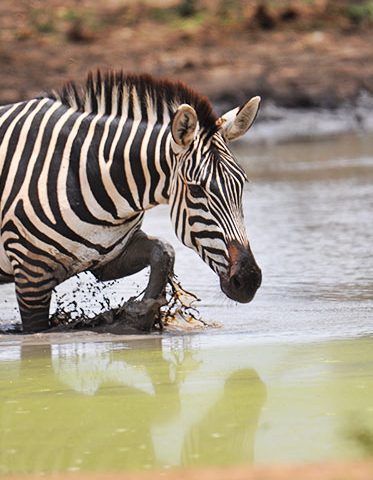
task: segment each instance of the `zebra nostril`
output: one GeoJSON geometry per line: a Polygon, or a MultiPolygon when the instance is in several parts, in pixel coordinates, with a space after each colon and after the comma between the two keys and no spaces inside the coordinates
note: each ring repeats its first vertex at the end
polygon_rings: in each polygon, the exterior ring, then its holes
{"type": "Polygon", "coordinates": [[[231,277],[231,284],[235,290],[240,290],[242,287],[242,283],[238,276],[239,275],[235,275],[231,277]]]}
{"type": "Polygon", "coordinates": [[[250,271],[246,270],[237,272],[228,277],[221,277],[221,287],[223,292],[230,298],[241,303],[247,303],[251,301],[260,285],[261,281],[261,272],[259,268],[256,271],[250,271]]]}

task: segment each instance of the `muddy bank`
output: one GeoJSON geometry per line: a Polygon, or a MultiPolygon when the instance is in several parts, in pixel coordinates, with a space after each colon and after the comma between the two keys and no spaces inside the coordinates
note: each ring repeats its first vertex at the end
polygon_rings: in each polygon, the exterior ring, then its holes
{"type": "MultiPolygon", "coordinates": [[[[168,17],[169,11],[161,9],[157,11],[127,7],[132,2],[109,2],[106,6],[89,1],[79,4],[71,1],[61,2],[54,0],[45,8],[47,2],[14,2],[2,0],[0,10],[0,105],[31,97],[51,88],[59,88],[67,79],[84,80],[87,71],[98,66],[105,68],[121,68],[129,72],[148,72],[158,76],[181,79],[209,97],[222,108],[231,107],[253,95],[262,95],[264,104],[287,108],[320,109],[334,109],[343,105],[359,106],[360,99],[373,94],[373,30],[369,28],[351,28],[350,24],[341,23],[338,18],[321,17],[313,18],[314,11],[296,16],[294,21],[275,24],[273,28],[260,28],[248,17],[243,21],[233,20],[228,24],[226,20],[234,7],[218,20],[213,14],[183,19],[168,17]]],[[[146,5],[157,3],[148,1],[146,5]]]]}
{"type": "MultiPolygon", "coordinates": [[[[76,473],[72,474],[54,475],[50,477],[45,476],[44,478],[52,478],[55,480],[65,479],[84,480],[148,480],[158,478],[165,480],[274,480],[316,480],[358,480],[372,480],[373,464],[369,462],[356,464],[345,464],[317,465],[290,467],[283,466],[273,467],[240,468],[213,470],[171,471],[154,472],[147,474],[140,473],[124,474],[98,474],[94,473],[80,474],[76,473]]],[[[41,476],[32,476],[22,475],[18,476],[4,477],[4,480],[35,480],[41,476]]]]}

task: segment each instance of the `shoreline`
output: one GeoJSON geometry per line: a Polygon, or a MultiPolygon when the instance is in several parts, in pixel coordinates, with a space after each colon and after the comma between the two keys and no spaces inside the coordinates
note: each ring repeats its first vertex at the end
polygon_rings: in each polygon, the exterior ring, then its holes
{"type": "Polygon", "coordinates": [[[246,138],[240,142],[248,141],[253,144],[260,144],[293,143],[301,141],[320,141],[347,134],[358,135],[366,135],[373,132],[373,97],[362,95],[354,106],[346,104],[334,109],[309,108],[305,109],[280,107],[274,104],[268,104],[261,108],[256,121],[246,138]]]}
{"type": "MultiPolygon", "coordinates": [[[[364,462],[312,464],[291,466],[285,465],[242,467],[227,467],[223,469],[189,469],[185,470],[177,469],[160,471],[144,472],[100,473],[91,472],[55,473],[42,475],[44,479],[63,480],[142,480],[158,479],[167,480],[280,480],[323,480],[372,480],[373,462],[368,460],[364,462]]],[[[3,480],[34,480],[39,479],[41,475],[31,474],[14,474],[10,476],[4,476],[3,480]]]]}

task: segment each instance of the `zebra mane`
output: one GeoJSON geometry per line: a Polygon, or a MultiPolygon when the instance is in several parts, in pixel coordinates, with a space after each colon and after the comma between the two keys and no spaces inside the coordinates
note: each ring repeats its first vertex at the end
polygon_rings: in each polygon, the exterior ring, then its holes
{"type": "Polygon", "coordinates": [[[149,75],[126,75],[121,71],[109,71],[102,74],[99,69],[95,74],[90,72],[83,87],[71,81],[66,83],[60,91],[53,91],[46,94],[48,98],[61,101],[64,105],[74,108],[78,111],[111,115],[114,111],[119,116],[125,108],[129,114],[130,108],[129,104],[132,100],[132,91],[136,91],[142,114],[146,118],[148,105],[151,104],[161,122],[163,118],[165,104],[171,119],[178,106],[185,103],[190,105],[196,110],[200,126],[209,135],[214,134],[217,130],[216,122],[217,118],[207,97],[202,96],[181,82],[162,79],[156,79],[149,75]]]}

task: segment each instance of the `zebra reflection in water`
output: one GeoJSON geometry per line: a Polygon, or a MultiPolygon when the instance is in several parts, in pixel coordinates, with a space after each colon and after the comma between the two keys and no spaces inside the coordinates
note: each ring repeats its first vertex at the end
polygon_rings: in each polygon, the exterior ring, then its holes
{"type": "Polygon", "coordinates": [[[243,361],[245,348],[234,363],[221,362],[215,352],[193,348],[188,339],[152,339],[131,342],[131,346],[112,343],[78,343],[35,346],[24,344],[19,350],[20,357],[6,360],[11,371],[15,390],[23,393],[12,403],[6,403],[2,412],[4,445],[12,445],[20,451],[15,456],[7,458],[4,451],[2,460],[5,465],[13,459],[20,466],[27,465],[28,471],[33,464],[43,471],[61,471],[75,465],[75,459],[82,459],[79,469],[121,469],[170,466],[249,464],[254,461],[255,439],[260,414],[266,398],[266,387],[254,369],[243,361]],[[33,431],[33,441],[23,444],[22,431],[33,431]],[[29,412],[20,416],[19,411],[29,412]]]}

